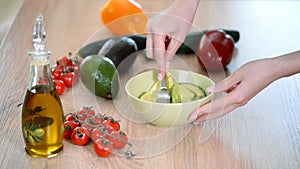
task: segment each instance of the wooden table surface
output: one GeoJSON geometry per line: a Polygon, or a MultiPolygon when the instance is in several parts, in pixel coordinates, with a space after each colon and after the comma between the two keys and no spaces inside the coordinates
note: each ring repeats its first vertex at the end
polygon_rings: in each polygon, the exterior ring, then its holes
{"type": "MultiPolygon", "coordinates": [[[[25,0],[0,50],[0,97],[0,145],[1,149],[0,158],[0,169],[13,168],[29,168],[86,169],[90,168],[139,169],[174,168],[178,169],[187,168],[231,169],[240,168],[247,169],[251,168],[260,169],[295,169],[300,168],[300,75],[296,75],[276,81],[260,93],[246,105],[221,118],[209,121],[197,126],[188,125],[183,127],[161,128],[142,123],[131,115],[130,108],[123,109],[122,101],[110,101],[95,97],[85,90],[80,82],[61,96],[65,113],[71,112],[78,109],[82,106],[92,105],[97,110],[111,115],[122,120],[121,127],[128,135],[133,145],[132,150],[138,155],[134,158],[130,159],[124,157],[121,152],[115,152],[110,158],[100,158],[93,152],[92,143],[86,146],[77,146],[64,140],[64,152],[57,157],[49,159],[39,159],[28,156],[25,152],[20,123],[21,108],[16,105],[22,103],[29,78],[29,58],[27,54],[32,48],[31,40],[34,19],[40,13],[44,14],[47,37],[47,43],[46,48],[52,51],[51,60],[52,65],[56,59],[71,52],[77,51],[95,32],[104,37],[113,36],[103,26],[99,17],[99,11],[106,1],[102,0],[25,0]]],[[[236,45],[234,57],[226,73],[231,73],[243,64],[249,61],[261,58],[272,57],[300,49],[300,24],[299,20],[300,12],[300,1],[202,1],[199,7],[195,19],[193,30],[199,30],[221,28],[235,29],[240,31],[241,39],[236,45]]],[[[198,65],[195,56],[177,56],[171,66],[172,68],[187,69],[200,73],[204,73],[198,65]]],[[[138,0],[150,17],[168,7],[174,1],[168,0],[138,0]]],[[[151,65],[156,66],[154,62],[147,61],[141,55],[136,61],[132,69],[126,74],[130,76],[151,65]]],[[[215,81],[222,80],[218,74],[211,74],[215,81]]]]}

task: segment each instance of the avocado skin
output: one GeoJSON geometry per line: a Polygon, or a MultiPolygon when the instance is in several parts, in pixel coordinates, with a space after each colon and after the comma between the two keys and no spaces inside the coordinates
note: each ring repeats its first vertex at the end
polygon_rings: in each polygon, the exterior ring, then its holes
{"type": "Polygon", "coordinates": [[[106,41],[98,53],[98,55],[103,56],[110,58],[120,73],[124,72],[132,66],[137,56],[137,52],[138,48],[135,41],[133,39],[126,37],[120,37],[116,38],[113,38],[106,41]]]}
{"type": "Polygon", "coordinates": [[[101,56],[96,55],[92,55],[85,58],[84,58],[80,68],[81,69],[80,73],[80,77],[83,83],[87,89],[88,89],[96,95],[107,99],[111,99],[117,96],[119,90],[118,73],[113,63],[109,58],[101,56]]]}
{"type": "MultiPolygon", "coordinates": [[[[97,55],[103,46],[106,42],[112,39],[112,40],[116,40],[122,38],[122,37],[126,37],[131,39],[134,40],[137,46],[137,51],[142,50],[146,48],[146,36],[142,35],[134,34],[127,34],[129,35],[113,37],[99,40],[92,42],[82,47],[78,52],[79,56],[82,58],[84,58],[91,55],[97,55]]],[[[130,44],[131,46],[131,43],[130,44]]]]}

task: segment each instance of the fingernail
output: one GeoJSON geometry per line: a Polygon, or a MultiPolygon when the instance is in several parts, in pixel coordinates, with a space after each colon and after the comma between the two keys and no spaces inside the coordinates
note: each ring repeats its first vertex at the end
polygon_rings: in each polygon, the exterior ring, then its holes
{"type": "Polygon", "coordinates": [[[162,73],[158,73],[158,80],[162,80],[163,78],[162,73]]]}
{"type": "Polygon", "coordinates": [[[198,125],[202,123],[203,122],[197,121],[196,121],[191,124],[196,125],[198,125]]]}
{"type": "Polygon", "coordinates": [[[193,120],[197,118],[198,117],[198,113],[197,112],[193,112],[189,117],[189,120],[193,120]]]}

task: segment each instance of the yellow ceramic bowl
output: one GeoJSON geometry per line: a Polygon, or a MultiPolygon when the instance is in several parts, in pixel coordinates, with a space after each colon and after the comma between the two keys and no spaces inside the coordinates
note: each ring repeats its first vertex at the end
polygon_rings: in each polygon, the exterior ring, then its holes
{"type": "MultiPolygon", "coordinates": [[[[135,110],[137,110],[147,122],[156,126],[167,127],[184,125],[190,123],[196,119],[189,120],[189,115],[195,110],[199,107],[207,103],[211,100],[212,94],[206,92],[207,96],[201,99],[189,102],[181,103],[158,103],[142,100],[138,97],[143,93],[148,91],[153,83],[157,80],[157,71],[151,70],[139,74],[131,78],[126,84],[125,89],[129,99],[129,101],[135,110]]],[[[170,72],[174,78],[178,82],[187,82],[192,83],[205,89],[215,84],[211,79],[203,75],[195,73],[190,71],[178,70],[170,70],[170,72]]]]}

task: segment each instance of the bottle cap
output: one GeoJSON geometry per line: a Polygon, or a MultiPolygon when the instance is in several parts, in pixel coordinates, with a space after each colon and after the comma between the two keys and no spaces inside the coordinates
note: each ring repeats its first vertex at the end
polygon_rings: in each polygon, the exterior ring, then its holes
{"type": "Polygon", "coordinates": [[[48,55],[48,56],[52,53],[49,51],[45,51],[46,37],[46,32],[44,28],[44,22],[43,15],[41,14],[39,14],[36,18],[35,20],[33,33],[32,38],[32,42],[34,49],[34,50],[29,52],[29,56],[35,55],[36,56],[43,56],[48,55]]]}

